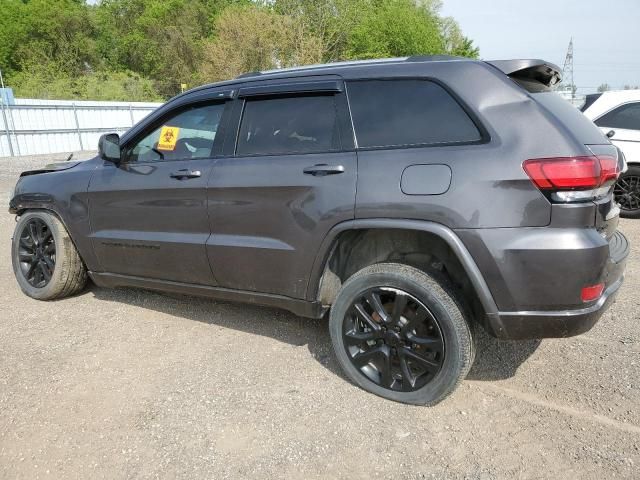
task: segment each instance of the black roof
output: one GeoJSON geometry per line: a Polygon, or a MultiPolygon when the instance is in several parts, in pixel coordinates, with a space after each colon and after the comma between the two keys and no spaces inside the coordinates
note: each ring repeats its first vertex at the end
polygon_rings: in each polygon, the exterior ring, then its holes
{"type": "Polygon", "coordinates": [[[440,62],[446,62],[477,61],[468,58],[445,55],[434,55],[430,56],[414,56],[394,58],[348,61],[309,65],[304,66],[262,71],[244,73],[233,79],[199,86],[192,89],[178,96],[214,87],[229,86],[248,80],[260,80],[274,78],[282,78],[292,76],[304,76],[309,74],[324,75],[336,74],[345,69],[354,70],[375,65],[387,65],[413,63],[440,62]]]}
{"type": "Polygon", "coordinates": [[[488,64],[514,78],[528,79],[537,81],[547,88],[551,87],[559,82],[561,78],[561,69],[552,63],[537,59],[521,59],[486,61],[475,60],[470,58],[445,55],[434,55],[430,56],[412,56],[396,58],[361,60],[320,64],[255,72],[245,73],[233,79],[199,86],[180,94],[174,98],[180,97],[204,90],[228,86],[233,87],[239,83],[248,81],[274,79],[293,77],[302,77],[312,75],[327,75],[344,73],[346,68],[351,73],[371,66],[396,65],[437,62],[466,63],[479,63],[488,64]]]}

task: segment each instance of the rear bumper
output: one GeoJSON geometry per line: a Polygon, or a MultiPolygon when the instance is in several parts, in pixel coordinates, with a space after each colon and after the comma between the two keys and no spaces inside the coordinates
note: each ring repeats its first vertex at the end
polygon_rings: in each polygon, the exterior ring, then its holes
{"type": "Polygon", "coordinates": [[[575,310],[555,311],[538,311],[504,312],[488,315],[488,329],[491,334],[499,338],[515,340],[539,338],[553,338],[574,336],[587,332],[595,325],[602,315],[613,302],[618,291],[623,282],[623,276],[608,287],[598,301],[587,307],[575,310]]]}
{"type": "Polygon", "coordinates": [[[574,336],[585,332],[592,328],[613,301],[623,281],[625,267],[630,248],[625,236],[617,231],[607,240],[594,229],[507,229],[466,233],[465,238],[474,256],[479,262],[497,306],[497,311],[487,312],[484,324],[487,331],[493,336],[504,339],[523,339],[574,336]],[[583,303],[579,295],[583,287],[604,282],[605,289],[601,297],[591,303],[583,303]]]}

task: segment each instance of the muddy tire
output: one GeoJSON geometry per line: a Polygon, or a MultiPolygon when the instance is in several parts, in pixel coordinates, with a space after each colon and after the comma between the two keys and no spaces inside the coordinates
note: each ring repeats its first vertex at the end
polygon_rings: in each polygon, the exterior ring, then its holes
{"type": "Polygon", "coordinates": [[[87,276],[85,267],[65,227],[55,215],[46,211],[34,210],[22,215],[16,225],[12,243],[12,261],[14,274],[21,289],[26,295],[39,300],[50,300],[67,297],[81,291],[86,284],[87,276]]]}

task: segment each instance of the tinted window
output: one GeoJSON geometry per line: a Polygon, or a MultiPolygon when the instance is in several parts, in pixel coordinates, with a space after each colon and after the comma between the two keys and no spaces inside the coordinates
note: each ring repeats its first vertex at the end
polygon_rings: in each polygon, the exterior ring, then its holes
{"type": "Polygon", "coordinates": [[[630,104],[623,105],[604,115],[595,121],[596,125],[604,127],[618,128],[623,129],[640,130],[640,103],[628,103],[630,104]]]}
{"type": "Polygon", "coordinates": [[[237,155],[268,154],[308,153],[335,150],[338,146],[335,96],[331,95],[317,95],[260,99],[251,99],[246,101],[239,136],[237,150],[237,155]]]}
{"type": "Polygon", "coordinates": [[[421,80],[377,80],[375,81],[360,81],[349,83],[348,87],[349,97],[357,141],[359,147],[372,147],[463,142],[477,141],[481,139],[480,133],[470,118],[456,101],[440,86],[433,82],[421,80]]]}
{"type": "Polygon", "coordinates": [[[129,150],[128,161],[148,162],[155,161],[186,160],[210,157],[215,138],[224,107],[222,103],[192,107],[164,120],[163,124],[140,140],[129,150]]]}

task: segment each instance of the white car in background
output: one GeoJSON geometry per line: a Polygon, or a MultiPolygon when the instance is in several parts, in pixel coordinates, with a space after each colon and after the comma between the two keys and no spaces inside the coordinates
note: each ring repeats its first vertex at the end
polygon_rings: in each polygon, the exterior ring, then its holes
{"type": "Polygon", "coordinates": [[[609,91],[597,94],[587,95],[581,111],[599,127],[624,154],[629,168],[620,178],[615,187],[614,194],[621,208],[621,216],[629,218],[640,218],[640,90],[624,90],[622,91],[609,91]]]}

